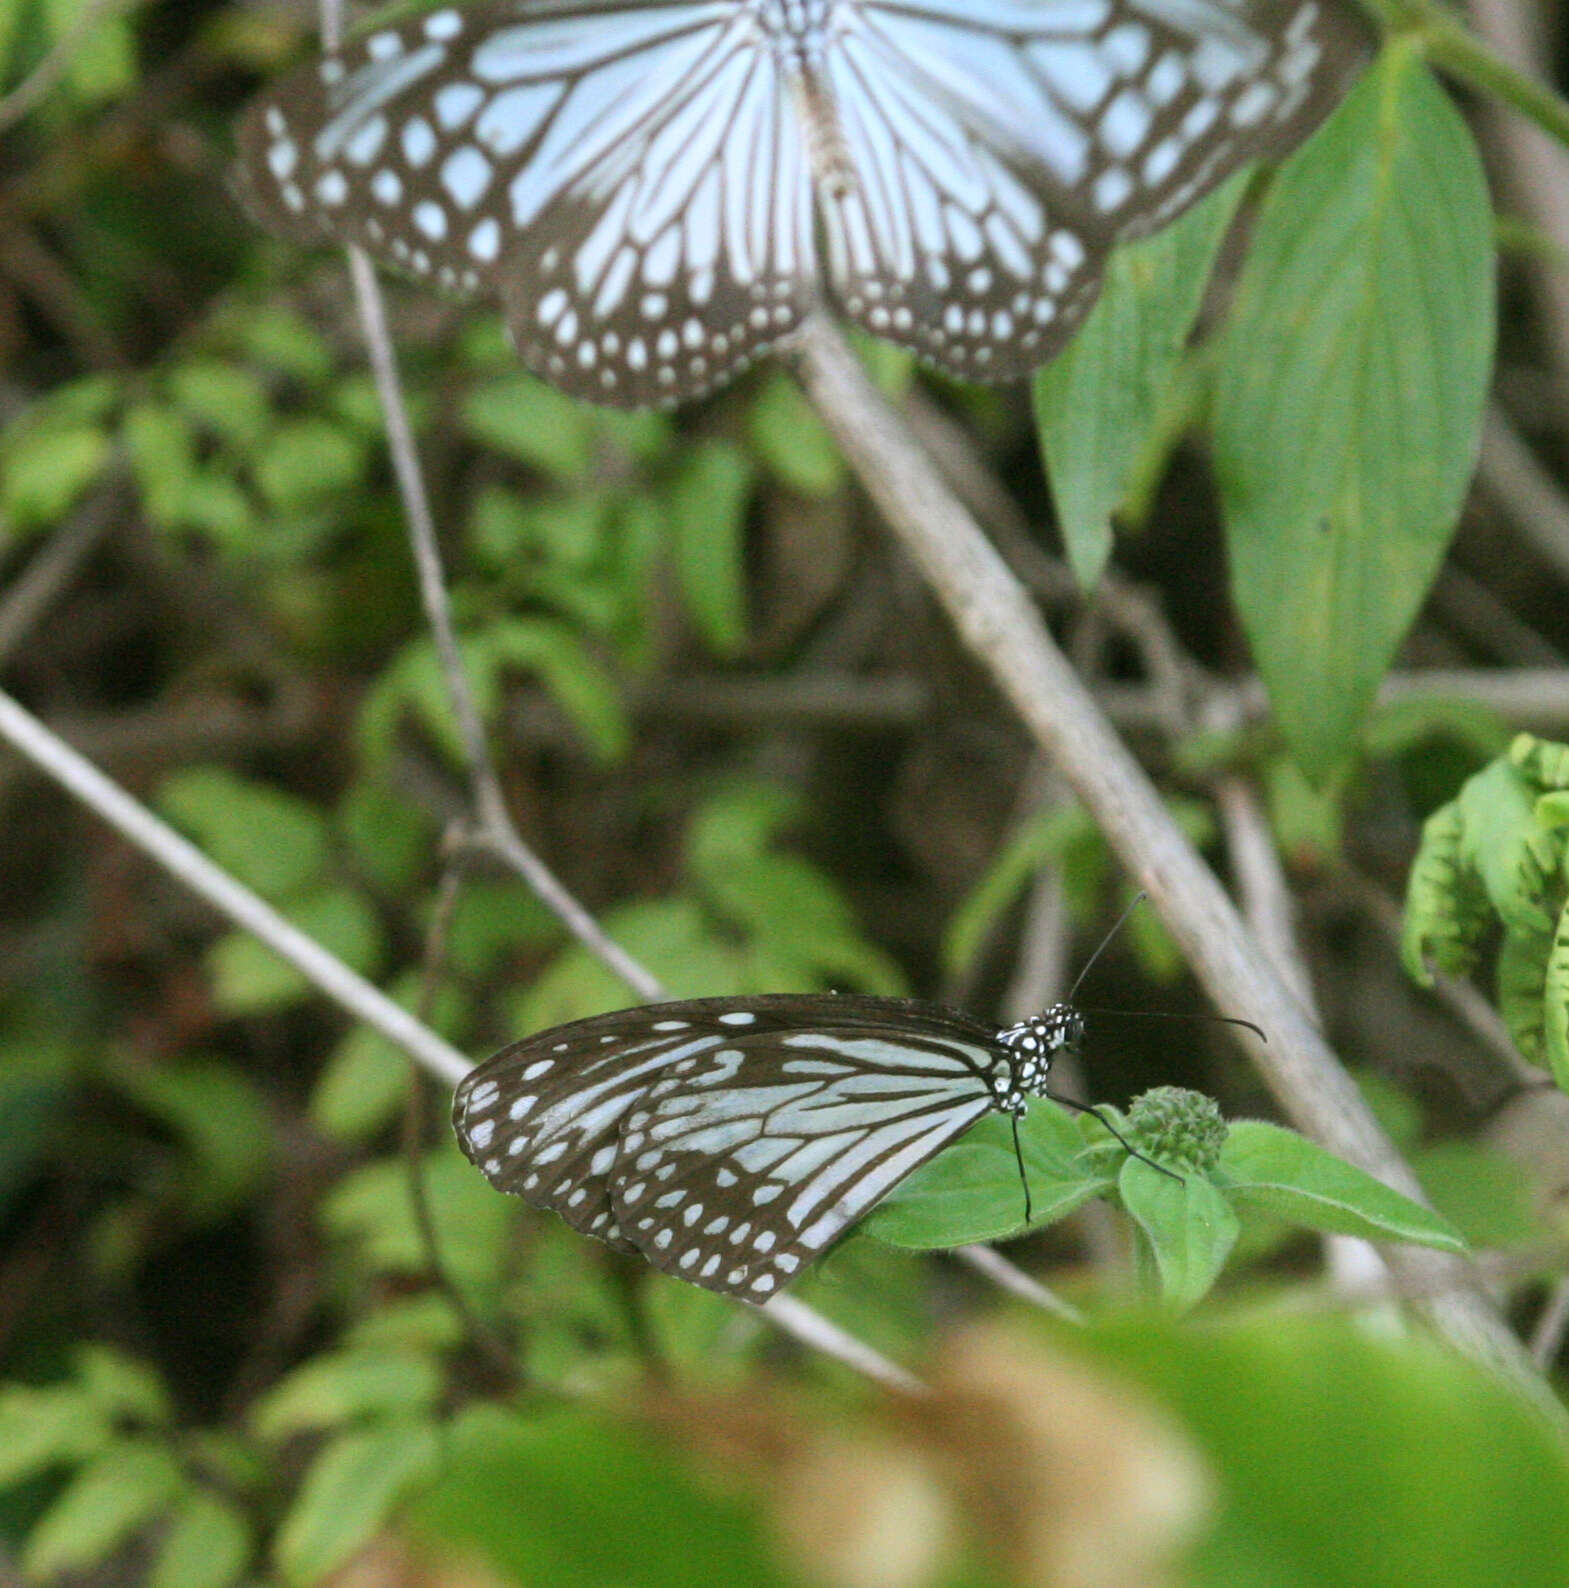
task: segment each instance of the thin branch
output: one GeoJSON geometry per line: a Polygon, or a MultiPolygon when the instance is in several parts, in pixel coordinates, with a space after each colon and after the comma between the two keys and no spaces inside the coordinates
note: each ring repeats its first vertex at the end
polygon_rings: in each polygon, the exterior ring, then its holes
{"type": "MultiPolygon", "coordinates": [[[[1489,407],[1485,417],[1477,479],[1502,508],[1521,537],[1563,579],[1569,582],[1569,503],[1554,477],[1539,461],[1506,414],[1496,404],[1489,407]]],[[[1564,311],[1566,317],[1564,361],[1565,373],[1569,377],[1569,290],[1565,291],[1564,311]]],[[[1569,184],[1569,155],[1555,149],[1561,157],[1569,184]]]]}
{"type": "Polygon", "coordinates": [[[781,1329],[812,1349],[832,1357],[895,1392],[910,1395],[923,1395],[928,1391],[921,1381],[793,1296],[784,1294],[776,1296],[757,1309],[781,1329]]]}
{"type": "Polygon", "coordinates": [[[1491,95],[1538,126],[1559,144],[1569,148],[1569,104],[1549,87],[1522,72],[1470,32],[1437,0],[1385,0],[1384,7],[1417,24],[1424,53],[1436,67],[1491,95]]]}
{"type": "Polygon", "coordinates": [[[1029,1276],[987,1245],[970,1245],[955,1249],[952,1255],[1012,1295],[1077,1326],[1083,1327],[1087,1320],[1080,1311],[1029,1276]]]}
{"type": "Polygon", "coordinates": [[[126,505],[124,491],[115,484],[97,491],[75,510],[65,524],[45,542],[0,602],[0,667],[9,661],[123,512],[126,505]]]}
{"type": "Polygon", "coordinates": [[[661,997],[661,982],[617,945],[521,837],[508,814],[483,725],[467,677],[452,617],[434,522],[386,322],[384,303],[371,263],[361,250],[350,248],[348,256],[361,321],[386,424],[389,449],[403,505],[424,609],[439,655],[473,793],[476,827],[471,839],[513,868],[570,932],[644,1000],[661,997]]]}
{"type": "Polygon", "coordinates": [[[1569,1327],[1569,1275],[1560,1278],[1554,1287],[1548,1301],[1533,1330],[1530,1342],[1531,1355],[1538,1368],[1544,1372],[1548,1371],[1556,1360],[1561,1350],[1566,1331],[1569,1327]]]}
{"type": "Polygon", "coordinates": [[[238,926],[247,929],[341,1007],[383,1035],[437,1077],[452,1085],[472,1066],[467,1058],[284,918],[275,909],[214,864],[194,846],[89,763],[10,697],[0,692],[0,737],[75,795],[134,844],[238,926]]]}
{"type": "MultiPolygon", "coordinates": [[[[1218,1008],[1253,1021],[1270,1032],[1269,1046],[1248,1049],[1289,1118],[1332,1150],[1420,1200],[1421,1187],[1290,990],[1250,936],[1215,878],[1176,824],[1143,770],[1113,731],[1052,639],[1032,602],[857,363],[836,327],[818,315],[805,324],[796,348],[805,388],[863,483],[947,610],[960,635],[1092,813],[1111,845],[1147,892],[1218,1008]]],[[[1560,1426],[1569,1429],[1565,1413],[1504,1321],[1467,1281],[1465,1265],[1443,1255],[1397,1245],[1389,1250],[1390,1265],[1424,1291],[1439,1272],[1455,1287],[1423,1303],[1432,1324],[1458,1348],[1489,1361],[1560,1426]]]]}

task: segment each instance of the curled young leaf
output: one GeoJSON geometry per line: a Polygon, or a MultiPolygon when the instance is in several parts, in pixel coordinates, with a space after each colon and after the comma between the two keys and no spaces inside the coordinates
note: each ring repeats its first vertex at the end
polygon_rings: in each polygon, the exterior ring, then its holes
{"type": "Polygon", "coordinates": [[[1465,976],[1475,967],[1482,937],[1491,923],[1486,894],[1478,877],[1466,866],[1461,854],[1464,822],[1458,802],[1450,802],[1431,814],[1424,825],[1421,844],[1409,874],[1400,953],[1407,972],[1421,985],[1432,986],[1434,968],[1452,976],[1465,976]]]}
{"type": "Polygon", "coordinates": [[[1544,1064],[1546,1056],[1544,1017],[1548,958],[1554,947],[1553,936],[1547,933],[1506,931],[1500,950],[1497,967],[1497,995],[1500,1012],[1519,1051],[1532,1063],[1544,1064]]]}

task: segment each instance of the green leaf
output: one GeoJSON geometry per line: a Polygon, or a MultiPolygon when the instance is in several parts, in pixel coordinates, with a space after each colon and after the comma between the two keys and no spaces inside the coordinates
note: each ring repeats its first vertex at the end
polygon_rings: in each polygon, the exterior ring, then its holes
{"type": "Polygon", "coordinates": [[[1499,950],[1496,971],[1497,1006],[1520,1053],[1533,1064],[1546,1065],[1547,972],[1554,945],[1553,936],[1547,933],[1505,931],[1499,950]]]}
{"type": "Polygon", "coordinates": [[[1545,971],[1543,989],[1543,1031],[1546,1062],[1560,1090],[1569,1092],[1569,903],[1559,917],[1545,971]]]}
{"type": "MultiPolygon", "coordinates": [[[[412,1064],[407,1055],[381,1034],[362,1024],[350,1031],[336,1047],[320,1073],[310,1099],[309,1116],[315,1127],[344,1142],[364,1142],[398,1118],[407,1102],[412,1064]]],[[[449,1038],[460,1028],[468,1012],[466,996],[453,986],[438,987],[425,1023],[449,1038]]],[[[401,1006],[413,1012],[424,999],[424,973],[413,970],[397,978],[385,991],[401,1006]]]]}
{"type": "MultiPolygon", "coordinates": [[[[612,761],[624,753],[631,735],[614,683],[568,625],[540,618],[501,619],[460,637],[460,647],[475,703],[485,721],[493,720],[500,707],[506,673],[515,670],[537,675],[601,760],[612,761]]],[[[462,758],[444,674],[432,641],[424,638],[409,645],[370,690],[361,709],[359,732],[363,754],[374,765],[384,765],[391,752],[404,711],[412,713],[455,760],[462,758]]]]}
{"type": "Polygon", "coordinates": [[[1265,1316],[1206,1330],[1132,1317],[1088,1332],[1084,1348],[1155,1396],[1198,1447],[1221,1495],[1175,1580],[1197,1588],[1562,1588],[1569,1551],[1569,1467],[1561,1431],[1503,1376],[1413,1331],[1401,1339],[1352,1317],[1294,1317],[1272,1308],[1265,1316]]]}
{"type": "MultiPolygon", "coordinates": [[[[498,1195],[453,1144],[428,1152],[421,1161],[425,1190],[444,1266],[460,1288],[494,1288],[506,1257],[507,1238],[520,1204],[498,1195]]],[[[329,1236],[353,1246],[354,1263],[376,1275],[423,1276],[428,1272],[428,1253],[414,1217],[408,1162],[398,1155],[366,1166],[345,1176],[322,1202],[321,1220],[329,1236]]]]}
{"type": "Polygon", "coordinates": [[[166,1423],[173,1414],[168,1394],[162,1378],[156,1370],[106,1345],[90,1343],[79,1347],[75,1354],[76,1378],[83,1392],[106,1418],[129,1418],[153,1425],[166,1423]]]}
{"type": "Polygon", "coordinates": [[[1491,213],[1478,154],[1462,119],[1407,43],[1391,46],[1322,130],[1282,168],[1260,214],[1223,344],[1215,411],[1215,463],[1223,501],[1237,604],[1285,737],[1306,772],[1325,782],[1352,747],[1357,727],[1443,556],[1471,475],[1492,359],[1494,326],[1491,213]]]}
{"type": "Polygon", "coordinates": [[[368,1027],[359,1026],[349,1033],[328,1058],[312,1091],[308,1114],[313,1125],[327,1136],[350,1143],[367,1141],[390,1123],[406,1103],[411,1076],[409,1058],[368,1027]]]}
{"type": "Polygon", "coordinates": [[[780,483],[805,496],[826,497],[840,488],[846,476],[846,466],[834,440],[794,381],[778,372],[765,382],[746,413],[747,434],[754,456],[780,483]]]}
{"type": "Polygon", "coordinates": [[[1409,875],[1402,923],[1401,960],[1408,974],[1422,986],[1432,986],[1434,978],[1430,965],[1449,975],[1466,976],[1477,964],[1481,942],[1492,925],[1485,888],[1463,855],[1465,823],[1458,800],[1436,809],[1424,823],[1421,842],[1409,875]]]}
{"type": "Polygon", "coordinates": [[[369,455],[365,438],[324,418],[303,418],[280,425],[257,450],[253,466],[257,486],[268,503],[279,512],[296,512],[320,502],[323,498],[360,484],[365,474],[369,455]]]}
{"type": "Polygon", "coordinates": [[[272,407],[266,388],[253,371],[217,359],[200,359],[174,366],[169,375],[169,392],[176,405],[190,417],[237,448],[248,452],[256,446],[272,422],[272,407]]]}
{"type": "Polygon", "coordinates": [[[180,1167],[180,1192],[187,1214],[198,1222],[212,1222],[232,1212],[250,1197],[268,1172],[273,1142],[271,1122],[263,1100],[253,1084],[229,1063],[198,1060],[160,1068],[120,1062],[106,1067],[106,1078],[180,1139],[186,1155],[180,1167]]]}
{"type": "MultiPolygon", "coordinates": [[[[1479,1249],[1523,1248],[1532,1243],[1551,1242],[1551,1233],[1532,1205],[1535,1197],[1529,1167],[1514,1155],[1480,1142],[1455,1138],[1424,1147],[1409,1158],[1434,1209],[1452,1222],[1471,1248],[1479,1249]]],[[[1544,1248],[1545,1267],[1552,1266],[1544,1248]]]]}
{"type": "Polygon", "coordinates": [[[109,1446],[80,1470],[33,1528],[22,1556],[23,1569],[31,1579],[47,1579],[96,1566],[168,1506],[184,1482],[175,1458],[163,1446],[142,1440],[122,1439],[109,1446]]]}
{"type": "Polygon", "coordinates": [[[737,654],[746,640],[745,541],[746,515],[752,492],[752,470],[743,452],[721,441],[706,441],[690,449],[669,493],[676,565],[687,608],[704,639],[721,657],[737,654]]]}
{"type": "Polygon", "coordinates": [[[77,1464],[100,1453],[113,1436],[110,1418],[105,1408],[94,1396],[74,1384],[44,1387],[0,1385],[0,1488],[9,1488],[57,1465],[77,1464]]]}
{"type": "Polygon", "coordinates": [[[1563,850],[1562,836],[1538,821],[1534,792],[1519,771],[1507,761],[1499,759],[1466,781],[1457,797],[1463,824],[1459,858],[1480,877],[1491,905],[1508,929],[1522,935],[1544,936],[1553,931],[1557,910],[1551,895],[1563,850]]]}
{"type": "Polygon", "coordinates": [[[1219,1276],[1240,1232],[1239,1222],[1224,1196],[1202,1175],[1188,1173],[1176,1179],[1131,1156],[1122,1164],[1118,1184],[1121,1200],[1147,1242],[1159,1278],[1162,1300],[1177,1310],[1187,1310],[1203,1299],[1219,1276]]]}
{"type": "Polygon", "coordinates": [[[350,1559],[373,1538],[412,1491],[429,1482],[439,1468],[440,1447],[436,1429],[421,1420],[340,1435],[329,1442],[310,1464],[298,1493],[278,1531],[274,1552],[279,1568],[290,1583],[311,1585],[350,1559]]]}
{"type": "Polygon", "coordinates": [[[800,796],[782,784],[758,779],[737,779],[711,792],[689,822],[684,845],[688,871],[705,885],[714,882],[738,862],[748,860],[766,852],[783,830],[800,818],[803,806],[800,796]]]}
{"type": "Polygon", "coordinates": [[[0,458],[0,518],[12,531],[56,524],[104,471],[110,455],[110,438],[97,426],[62,427],[54,424],[38,423],[23,428],[7,443],[0,458]]]}
{"type": "Polygon", "coordinates": [[[353,783],[338,810],[337,823],[360,872],[377,887],[396,895],[406,894],[428,863],[436,847],[437,831],[435,819],[421,804],[398,794],[384,781],[366,777],[353,783]]]}
{"type": "Polygon", "coordinates": [[[182,521],[187,490],[197,471],[196,442],[189,422],[173,409],[161,404],[145,402],[129,410],[123,424],[123,437],[146,516],[155,527],[166,530],[176,528],[182,521]]]}
{"type": "MultiPolygon", "coordinates": [[[[310,984],[304,975],[246,932],[234,932],[221,939],[207,955],[215,1005],[227,1015],[244,1016],[275,1012],[301,1002],[310,994],[310,984]]],[[[374,978],[385,956],[385,937],[379,918],[365,897],[353,889],[328,887],[313,892],[291,903],[286,912],[292,923],[362,975],[374,978]]]]}
{"type": "Polygon", "coordinates": [[[330,830],[326,816],[310,803],[273,787],[238,776],[223,766],[190,768],[167,777],[159,789],[157,803],[165,815],[194,839],[209,857],[242,882],[270,899],[279,899],[319,878],[328,856],[330,830]]]}
{"type": "Polygon", "coordinates": [[[563,483],[576,484],[586,478],[592,466],[596,448],[594,417],[588,408],[569,399],[527,373],[518,370],[482,385],[467,393],[459,412],[460,423],[473,439],[534,468],[563,483]]]}
{"type": "Polygon", "coordinates": [[[65,84],[74,99],[89,104],[101,103],[133,90],[139,81],[135,42],[125,17],[109,12],[99,13],[83,36],[74,34],[84,16],[92,16],[83,0],[44,0],[55,42],[72,41],[66,60],[65,84]]]}
{"type": "Polygon", "coordinates": [[[1464,1239],[1441,1217],[1296,1133],[1262,1121],[1233,1122],[1221,1155],[1221,1168],[1227,1180],[1226,1194],[1233,1202],[1257,1207],[1293,1224],[1327,1232],[1409,1242],[1455,1252],[1465,1251],[1464,1239]]]}
{"type": "Polygon", "coordinates": [[[1043,865],[1062,858],[1070,847],[1087,841],[1099,845],[1083,809],[1076,804],[1066,804],[1038,812],[1021,823],[998,848],[981,877],[955,911],[944,934],[942,954],[944,970],[951,978],[972,972],[997,922],[1022,894],[1043,865]]]}
{"type": "Polygon", "coordinates": [[[1173,388],[1183,350],[1200,308],[1213,265],[1244,188],[1241,173],[1156,235],[1118,248],[1110,255],[1098,303],[1065,350],[1036,374],[1033,389],[1035,418],[1059,522],[1070,562],[1082,588],[1097,585],[1112,548],[1112,517],[1126,500],[1147,449],[1169,425],[1168,410],[1180,406],[1173,388]]]}
{"type": "Polygon", "coordinates": [[[565,934],[560,922],[528,887],[518,880],[466,878],[450,920],[447,935],[447,958],[453,971],[482,982],[506,972],[520,956],[531,956],[560,942],[565,934]]]}
{"type": "Polygon", "coordinates": [[[456,1311],[453,1302],[444,1292],[430,1291],[384,1302],[374,1311],[356,1321],[344,1337],[348,1350],[391,1351],[409,1351],[428,1354],[447,1351],[463,1343],[467,1336],[466,1324],[456,1311]]]}
{"type": "Polygon", "coordinates": [[[283,1378],[254,1405],[251,1424],[259,1438],[276,1443],[302,1432],[324,1429],[368,1417],[404,1418],[429,1410],[442,1394],[443,1380],[437,1364],[424,1352],[362,1349],[319,1355],[283,1378]]]}
{"type": "Polygon", "coordinates": [[[1031,1221],[1024,1224],[1024,1199],[1010,1121],[996,1114],[985,1116],[958,1141],[903,1180],[859,1228],[891,1245],[917,1249],[940,1249],[1006,1238],[1059,1220],[1112,1187],[1110,1180],[1090,1167],[1083,1139],[1066,1113],[1044,1100],[1036,1100],[1020,1124],[1020,1145],[1030,1188],[1031,1221]]]}
{"type": "Polygon", "coordinates": [[[496,676],[506,669],[518,669],[537,675],[597,756],[606,763],[623,757],[630,745],[630,731],[617,686],[568,626],[541,619],[519,619],[492,624],[478,639],[479,653],[496,676]]]}
{"type": "Polygon", "coordinates": [[[243,1573],[251,1557],[253,1546],[250,1525],[234,1507],[205,1492],[194,1492],[175,1506],[168,1527],[146,1579],[145,1588],[229,1588],[243,1573]]]}
{"type": "Polygon", "coordinates": [[[239,326],[241,344],[248,356],[264,366],[311,386],[322,384],[332,373],[333,355],[324,337],[302,317],[289,310],[276,307],[263,307],[244,317],[239,326]]]}

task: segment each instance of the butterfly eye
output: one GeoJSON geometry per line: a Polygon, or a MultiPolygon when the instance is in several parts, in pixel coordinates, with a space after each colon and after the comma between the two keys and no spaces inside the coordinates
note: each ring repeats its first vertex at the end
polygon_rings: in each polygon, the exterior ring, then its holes
{"type": "Polygon", "coordinates": [[[1326,113],[1366,51],[1365,28],[1349,0],[1101,0],[1058,7],[1025,0],[665,0],[580,0],[529,15],[510,3],[442,11],[370,34],[262,96],[239,131],[242,180],[261,221],[305,241],[340,240],[441,289],[498,295],[524,362],[571,394],[615,405],[673,404],[705,394],[787,338],[820,300],[962,379],[1006,379],[1028,372],[1059,348],[1094,300],[1110,246],[1168,221],[1240,165],[1300,138],[1326,113]]]}

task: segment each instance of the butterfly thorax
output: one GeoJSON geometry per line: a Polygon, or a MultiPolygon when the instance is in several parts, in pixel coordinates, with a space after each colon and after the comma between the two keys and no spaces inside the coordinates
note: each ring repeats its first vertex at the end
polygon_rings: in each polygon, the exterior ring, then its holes
{"type": "Polygon", "coordinates": [[[831,17],[843,0],[750,0],[750,7],[764,31],[784,47],[821,58],[826,44],[831,17]]]}
{"type": "Polygon", "coordinates": [[[854,165],[829,80],[828,54],[834,30],[835,12],[843,8],[843,0],[749,0],[758,27],[770,40],[798,109],[812,171],[821,191],[830,198],[844,198],[854,186],[854,165]]]}
{"type": "Polygon", "coordinates": [[[996,1044],[1006,1050],[1006,1056],[998,1059],[992,1082],[998,1108],[1018,1115],[1025,1112],[1030,1096],[1046,1096],[1051,1064],[1056,1053],[1076,1051],[1083,1033],[1083,1017],[1071,1005],[1060,1003],[997,1033],[996,1044]]]}

